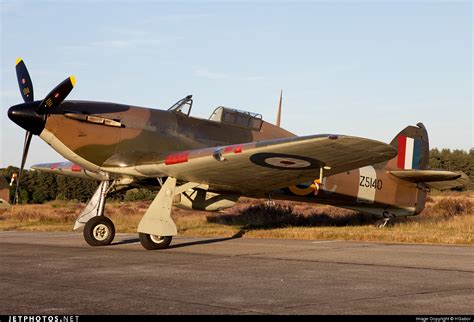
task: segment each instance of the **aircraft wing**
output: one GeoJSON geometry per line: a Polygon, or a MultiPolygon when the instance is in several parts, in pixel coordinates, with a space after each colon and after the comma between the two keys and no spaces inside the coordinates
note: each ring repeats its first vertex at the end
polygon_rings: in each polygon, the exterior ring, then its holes
{"type": "Polygon", "coordinates": [[[162,160],[145,164],[137,165],[133,168],[140,173],[149,176],[171,176],[180,180],[208,184],[212,188],[250,194],[258,194],[319,178],[320,167],[326,167],[323,174],[326,176],[386,161],[396,156],[397,150],[390,145],[381,142],[363,138],[339,135],[316,135],[281,139],[177,152],[166,155],[162,160]]]}

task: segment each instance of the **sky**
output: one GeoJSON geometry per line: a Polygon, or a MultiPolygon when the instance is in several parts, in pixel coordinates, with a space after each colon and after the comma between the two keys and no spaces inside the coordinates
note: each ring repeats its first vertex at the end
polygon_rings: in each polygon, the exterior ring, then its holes
{"type": "MultiPolygon", "coordinates": [[[[266,121],[275,122],[280,90],[284,90],[281,126],[298,135],[333,133],[365,137],[389,143],[400,130],[407,126],[423,122],[429,133],[430,147],[470,150],[473,146],[472,62],[473,46],[473,10],[471,1],[243,1],[171,1],[0,1],[1,22],[0,93],[0,168],[20,164],[25,131],[8,119],[7,110],[11,106],[22,102],[14,69],[16,58],[23,57],[33,81],[35,99],[40,100],[59,83],[70,75],[76,76],[76,86],[66,99],[106,101],[160,109],[166,109],[189,93],[194,100],[192,115],[207,118],[218,105],[261,113],[266,121]]],[[[32,141],[26,167],[37,163],[63,161],[62,157],[36,135],[32,141]]]]}

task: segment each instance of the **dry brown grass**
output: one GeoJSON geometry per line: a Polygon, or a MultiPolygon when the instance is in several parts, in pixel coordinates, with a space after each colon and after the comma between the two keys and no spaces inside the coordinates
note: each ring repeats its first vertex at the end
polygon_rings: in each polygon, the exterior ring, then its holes
{"type": "MultiPolygon", "coordinates": [[[[474,244],[473,232],[474,220],[473,212],[474,192],[430,195],[425,210],[418,216],[397,219],[393,226],[378,230],[372,226],[377,217],[335,207],[283,201],[272,207],[266,206],[263,200],[242,198],[238,204],[223,213],[211,213],[195,211],[186,211],[175,208],[172,213],[180,234],[188,236],[217,236],[230,237],[239,232],[245,232],[245,236],[260,238],[289,238],[298,239],[375,241],[391,242],[459,244],[474,244]]],[[[0,215],[0,230],[61,231],[70,231],[84,204],[57,201],[41,205],[17,205],[10,211],[0,215]]],[[[151,201],[139,201],[141,202],[111,203],[106,204],[106,215],[112,219],[118,232],[136,232],[137,225],[151,201]]]]}

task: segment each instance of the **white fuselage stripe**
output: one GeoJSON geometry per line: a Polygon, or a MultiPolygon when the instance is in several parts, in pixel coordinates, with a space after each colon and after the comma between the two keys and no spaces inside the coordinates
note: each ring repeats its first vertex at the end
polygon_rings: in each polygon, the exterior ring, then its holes
{"type": "Polygon", "coordinates": [[[415,139],[411,138],[407,137],[406,139],[405,158],[405,169],[412,169],[413,158],[414,140],[415,139]]]}
{"type": "Polygon", "coordinates": [[[375,199],[375,195],[376,189],[368,184],[370,186],[366,186],[367,182],[372,182],[377,179],[377,175],[375,170],[373,166],[367,166],[359,169],[359,178],[360,182],[358,189],[357,202],[364,203],[373,203],[375,199]],[[370,178],[366,182],[366,178],[370,178]]]}

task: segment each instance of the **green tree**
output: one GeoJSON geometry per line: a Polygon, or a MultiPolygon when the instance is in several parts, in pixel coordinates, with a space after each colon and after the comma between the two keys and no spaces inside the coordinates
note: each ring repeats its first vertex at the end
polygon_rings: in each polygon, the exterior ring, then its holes
{"type": "Polygon", "coordinates": [[[461,171],[465,173],[469,176],[470,182],[468,187],[469,191],[474,189],[474,149],[470,149],[469,152],[462,150],[457,150],[443,149],[440,151],[436,148],[430,150],[430,155],[429,162],[430,168],[437,169],[441,169],[453,171],[461,171]]]}

